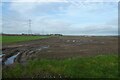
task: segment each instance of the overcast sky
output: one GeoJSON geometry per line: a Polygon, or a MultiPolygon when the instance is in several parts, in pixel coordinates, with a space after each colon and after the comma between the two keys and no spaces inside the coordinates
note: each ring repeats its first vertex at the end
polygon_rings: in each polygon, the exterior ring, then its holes
{"type": "Polygon", "coordinates": [[[117,2],[113,2],[113,0],[108,0],[112,2],[101,2],[95,1],[97,2],[91,2],[88,0],[80,2],[79,0],[36,0],[8,0],[4,0],[4,1],[2,4],[2,31],[5,33],[28,33],[28,20],[30,19],[32,20],[31,25],[32,33],[46,34],[57,33],[68,35],[110,35],[114,35],[118,33],[118,4],[117,2]]]}

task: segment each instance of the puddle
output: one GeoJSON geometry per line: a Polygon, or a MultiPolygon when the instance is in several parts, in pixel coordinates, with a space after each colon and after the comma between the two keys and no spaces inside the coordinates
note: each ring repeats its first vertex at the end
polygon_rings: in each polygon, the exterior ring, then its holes
{"type": "Polygon", "coordinates": [[[49,44],[48,46],[43,46],[35,50],[39,50],[40,51],[44,49],[48,49],[49,48],[49,44]]]}
{"type": "Polygon", "coordinates": [[[4,55],[6,54],[0,54],[0,58],[4,55]]]}
{"type": "Polygon", "coordinates": [[[2,54],[2,50],[0,50],[0,66],[2,63],[2,56],[6,55],[4,54],[2,54]]]}
{"type": "Polygon", "coordinates": [[[2,56],[6,54],[0,54],[0,64],[2,64],[2,56]]]}
{"type": "Polygon", "coordinates": [[[30,54],[34,52],[35,51],[31,51],[29,52],[30,54]]]}
{"type": "Polygon", "coordinates": [[[40,48],[45,49],[49,48],[49,46],[43,46],[40,48]]]}
{"type": "Polygon", "coordinates": [[[67,42],[70,42],[70,40],[67,40],[67,42]]]}
{"type": "Polygon", "coordinates": [[[5,65],[9,65],[14,63],[15,58],[21,53],[19,51],[18,54],[14,55],[10,57],[5,61],[5,65]]]}
{"type": "MultiPolygon", "coordinates": [[[[12,56],[8,58],[7,59],[4,63],[5,65],[9,65],[14,63],[15,59],[20,53],[19,51],[17,54],[12,56]]],[[[37,50],[42,51],[40,50],[47,49],[49,48],[49,45],[47,46],[42,46],[36,49],[37,50]]],[[[0,58],[2,64],[2,55],[0,55],[0,58]]],[[[31,54],[35,51],[33,50],[29,52],[31,54]]]]}
{"type": "Polygon", "coordinates": [[[75,42],[75,40],[72,41],[75,42]]]}
{"type": "Polygon", "coordinates": [[[39,48],[40,49],[36,49],[40,51],[43,49],[39,48]]]}

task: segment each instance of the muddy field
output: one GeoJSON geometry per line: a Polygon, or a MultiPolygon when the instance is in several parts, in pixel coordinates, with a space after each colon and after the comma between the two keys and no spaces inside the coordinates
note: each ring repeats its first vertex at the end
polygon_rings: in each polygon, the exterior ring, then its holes
{"type": "Polygon", "coordinates": [[[54,37],[43,39],[31,41],[11,44],[3,44],[2,51],[3,55],[2,56],[2,61],[3,65],[9,65],[18,62],[22,64],[28,63],[27,62],[28,60],[40,58],[60,59],[61,59],[73,57],[80,56],[92,56],[102,54],[117,54],[118,52],[118,41],[117,37],[89,37],[67,36],[61,36],[59,37],[54,37]]]}

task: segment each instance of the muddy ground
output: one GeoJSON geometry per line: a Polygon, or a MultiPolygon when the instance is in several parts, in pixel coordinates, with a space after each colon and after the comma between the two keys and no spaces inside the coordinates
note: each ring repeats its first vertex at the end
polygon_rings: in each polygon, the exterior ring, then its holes
{"type": "Polygon", "coordinates": [[[15,63],[18,62],[22,64],[26,63],[28,60],[35,59],[40,58],[38,59],[44,58],[57,59],[61,59],[73,57],[78,56],[92,56],[102,54],[117,54],[118,52],[118,38],[116,37],[86,37],[70,36],[62,36],[58,37],[52,37],[44,39],[37,40],[25,42],[10,44],[3,44],[2,47],[2,53],[6,55],[3,55],[3,59],[2,60],[4,66],[5,61],[10,57],[19,53],[21,53],[16,57],[15,62],[15,63]]]}

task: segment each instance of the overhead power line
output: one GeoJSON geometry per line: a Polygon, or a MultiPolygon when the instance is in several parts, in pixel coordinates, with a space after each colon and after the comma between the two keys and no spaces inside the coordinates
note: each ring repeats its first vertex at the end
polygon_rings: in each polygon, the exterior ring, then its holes
{"type": "Polygon", "coordinates": [[[29,19],[28,22],[28,26],[29,26],[28,30],[28,34],[32,34],[31,25],[31,19],[29,19]]]}

